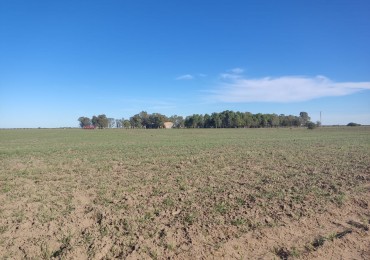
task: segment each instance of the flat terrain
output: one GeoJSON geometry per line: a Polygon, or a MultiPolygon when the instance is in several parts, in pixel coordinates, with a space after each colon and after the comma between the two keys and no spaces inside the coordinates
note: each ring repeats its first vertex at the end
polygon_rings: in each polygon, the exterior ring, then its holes
{"type": "Polygon", "coordinates": [[[212,259],[216,258],[239,259],[370,259],[369,219],[370,215],[370,127],[344,127],[340,128],[300,129],[235,129],[87,130],[72,129],[50,130],[0,130],[0,259],[112,259],[212,259]]]}

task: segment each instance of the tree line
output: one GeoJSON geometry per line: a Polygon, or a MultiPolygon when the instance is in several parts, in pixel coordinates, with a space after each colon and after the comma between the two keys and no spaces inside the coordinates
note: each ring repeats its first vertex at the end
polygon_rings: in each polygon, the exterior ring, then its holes
{"type": "Polygon", "coordinates": [[[184,117],[176,115],[168,117],[159,113],[153,113],[151,114],[144,111],[134,115],[127,119],[124,118],[120,119],[109,118],[104,114],[90,118],[82,116],[78,120],[81,128],[144,128],[148,129],[155,128],[163,128],[165,122],[172,122],[174,128],[257,128],[280,127],[296,127],[318,125],[321,123],[317,122],[316,124],[310,121],[311,120],[307,112],[300,112],[299,116],[279,114],[263,114],[261,113],[253,114],[249,112],[236,112],[227,110],[219,113],[205,114],[195,114],[184,117]]]}

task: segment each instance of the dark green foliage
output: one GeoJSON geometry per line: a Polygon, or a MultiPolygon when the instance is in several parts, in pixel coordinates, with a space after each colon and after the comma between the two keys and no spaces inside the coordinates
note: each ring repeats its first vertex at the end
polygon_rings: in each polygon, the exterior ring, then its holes
{"type": "Polygon", "coordinates": [[[152,113],[154,114],[149,115],[149,121],[147,125],[145,125],[147,129],[148,128],[162,128],[164,126],[164,122],[168,121],[167,120],[167,117],[161,114],[157,113],[152,113]]]}
{"type": "Polygon", "coordinates": [[[112,127],[115,125],[119,128],[162,128],[165,122],[168,121],[173,122],[173,127],[176,128],[238,128],[262,128],[285,127],[294,127],[307,126],[311,123],[315,125],[314,123],[310,122],[310,118],[306,112],[300,112],[300,116],[287,115],[267,114],[258,113],[254,114],[247,112],[233,111],[227,110],[219,113],[205,114],[194,114],[185,118],[185,119],[181,116],[174,115],[168,118],[168,117],[159,113],[148,114],[145,110],[133,116],[128,120],[115,120],[112,118],[108,118],[104,115],[94,116],[91,120],[82,116],[79,120],[83,118],[91,121],[90,124],[100,128],[112,127]]]}
{"type": "MultiPolygon", "coordinates": [[[[211,115],[205,114],[206,115],[196,114],[192,115],[185,118],[185,127],[190,128],[254,128],[277,127],[297,127],[301,126],[301,117],[291,115],[263,114],[262,113],[254,114],[247,112],[236,112],[227,110],[220,113],[212,113],[211,115]]],[[[309,118],[306,112],[300,112],[302,113],[306,113],[307,117],[309,118]]]]}
{"type": "Polygon", "coordinates": [[[137,114],[135,115],[129,118],[131,119],[129,120],[130,122],[131,127],[136,128],[142,128],[142,119],[139,114],[137,114]]]}
{"type": "Polygon", "coordinates": [[[102,128],[107,128],[109,125],[109,119],[105,116],[107,115],[103,114],[101,115],[97,116],[99,117],[93,116],[91,121],[93,126],[95,126],[97,128],[104,129],[102,128]]]}
{"type": "Polygon", "coordinates": [[[123,123],[123,127],[126,128],[131,128],[131,124],[129,120],[124,120],[123,123]]]}
{"type": "Polygon", "coordinates": [[[361,124],[355,123],[353,122],[351,122],[346,125],[348,126],[361,126],[361,124]]]}
{"type": "Polygon", "coordinates": [[[309,123],[311,118],[309,117],[307,112],[300,112],[300,120],[301,126],[305,126],[309,123]]]}
{"type": "Polygon", "coordinates": [[[318,126],[316,124],[312,122],[308,122],[307,124],[307,128],[312,130],[313,129],[314,129],[318,126]]]}
{"type": "Polygon", "coordinates": [[[92,123],[90,118],[86,117],[81,117],[77,120],[80,122],[80,126],[81,128],[89,126],[91,126],[92,123]]]}
{"type": "Polygon", "coordinates": [[[182,116],[174,115],[169,118],[170,123],[171,122],[173,122],[173,128],[183,128],[184,126],[184,118],[182,116]]]}
{"type": "Polygon", "coordinates": [[[143,111],[138,114],[135,115],[130,118],[130,123],[133,128],[162,128],[164,123],[165,122],[169,120],[166,116],[159,113],[148,114],[146,111],[143,111]]]}

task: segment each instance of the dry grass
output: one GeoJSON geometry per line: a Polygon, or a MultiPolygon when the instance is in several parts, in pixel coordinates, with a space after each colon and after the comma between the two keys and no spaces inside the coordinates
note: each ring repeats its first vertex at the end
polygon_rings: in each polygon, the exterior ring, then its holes
{"type": "MultiPolygon", "coordinates": [[[[178,258],[224,256],[233,251],[234,256],[243,257],[242,252],[250,253],[244,245],[236,244],[229,250],[226,246],[233,241],[254,234],[283,227],[290,223],[302,224],[304,220],[322,216],[329,216],[350,209],[356,214],[359,225],[367,226],[370,217],[367,213],[370,178],[370,128],[360,127],[356,128],[323,128],[312,131],[304,129],[233,129],[135,130],[0,130],[0,258],[72,258],[78,257],[95,259],[108,258],[178,258]]],[[[260,244],[261,252],[268,251],[277,256],[303,257],[313,253],[302,243],[283,250],[280,243],[260,244]]],[[[368,242],[368,231],[362,228],[362,233],[368,242]]],[[[308,246],[316,237],[306,237],[308,246]]],[[[337,229],[330,234],[338,234],[337,229]]]]}

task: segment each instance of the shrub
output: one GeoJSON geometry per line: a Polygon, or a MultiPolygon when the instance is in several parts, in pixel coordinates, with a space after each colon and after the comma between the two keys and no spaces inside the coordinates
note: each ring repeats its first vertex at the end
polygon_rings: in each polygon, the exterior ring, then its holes
{"type": "Polygon", "coordinates": [[[355,122],[351,122],[346,125],[348,126],[361,126],[361,124],[353,123],[355,122]]]}
{"type": "Polygon", "coordinates": [[[310,129],[314,129],[318,126],[316,124],[312,122],[308,122],[307,124],[307,128],[310,129]]]}

